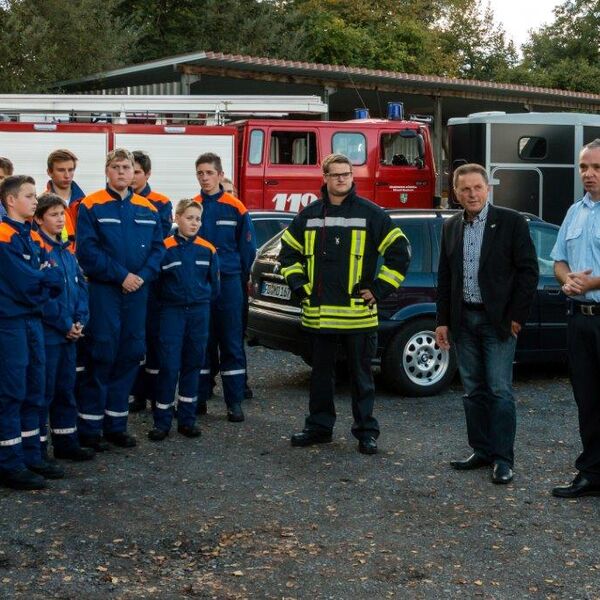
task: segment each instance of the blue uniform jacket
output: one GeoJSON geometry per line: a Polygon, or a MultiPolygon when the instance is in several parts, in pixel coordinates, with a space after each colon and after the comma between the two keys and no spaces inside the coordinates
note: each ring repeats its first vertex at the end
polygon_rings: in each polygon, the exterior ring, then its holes
{"type": "Polygon", "coordinates": [[[152,190],[148,183],[140,193],[140,195],[148,199],[153,205],[157,209],[164,238],[168,237],[171,232],[173,220],[172,209],[172,204],[168,197],[152,190]]]}
{"type": "Polygon", "coordinates": [[[0,225],[0,318],[11,319],[22,317],[41,317],[42,307],[49,299],[57,296],[62,292],[64,284],[60,270],[49,266],[47,251],[39,234],[31,229],[30,222],[22,223],[6,217],[0,225]]]}
{"type": "Polygon", "coordinates": [[[137,274],[147,283],[156,278],[165,249],[157,210],[147,199],[135,194],[130,190],[128,195],[124,200],[114,191],[106,188],[88,196],[82,201],[78,211],[77,232],[77,257],[84,272],[90,281],[115,284],[120,286],[129,273],[137,274]]]}
{"type": "Polygon", "coordinates": [[[216,247],[219,258],[220,271],[222,275],[241,275],[243,281],[247,279],[256,254],[256,240],[253,226],[246,207],[237,199],[221,190],[218,194],[210,196],[202,193],[193,199],[203,205],[202,223],[200,231],[200,235],[216,247]]]}
{"type": "Polygon", "coordinates": [[[89,318],[88,295],[86,283],[75,256],[70,247],[72,243],[59,241],[48,236],[44,232],[39,231],[48,254],[49,262],[60,270],[64,280],[65,286],[62,293],[44,304],[42,314],[45,340],[46,344],[52,344],[69,343],[65,336],[71,329],[74,323],[78,322],[85,326],[89,318]]]}
{"type": "Polygon", "coordinates": [[[161,305],[178,306],[206,303],[216,299],[219,293],[219,260],[214,245],[197,236],[189,240],[178,234],[167,238],[164,242],[166,252],[163,258],[158,283],[158,297],[161,305]]]}

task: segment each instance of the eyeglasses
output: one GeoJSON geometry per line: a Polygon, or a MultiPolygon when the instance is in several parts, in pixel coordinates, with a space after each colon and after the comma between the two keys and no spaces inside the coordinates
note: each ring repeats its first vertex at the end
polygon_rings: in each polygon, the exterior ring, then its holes
{"type": "Polygon", "coordinates": [[[332,179],[336,179],[341,180],[347,179],[352,176],[352,172],[344,172],[342,173],[327,173],[326,176],[332,179]]]}

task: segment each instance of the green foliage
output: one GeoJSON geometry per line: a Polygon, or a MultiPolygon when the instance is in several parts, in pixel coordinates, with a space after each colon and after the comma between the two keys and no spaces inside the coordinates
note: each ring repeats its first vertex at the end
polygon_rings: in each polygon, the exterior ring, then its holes
{"type": "Polygon", "coordinates": [[[532,34],[521,61],[503,29],[495,23],[488,0],[79,0],[73,3],[62,0],[0,0],[0,92],[42,91],[55,81],[75,78],[112,68],[200,50],[307,61],[405,72],[549,86],[600,92],[600,49],[597,38],[600,25],[600,0],[567,0],[555,10],[555,22],[532,34]]]}
{"type": "Polygon", "coordinates": [[[114,0],[79,0],[75,2],[65,2],[61,0],[7,0],[0,7],[0,91],[5,93],[32,92],[43,91],[53,82],[90,74],[128,62],[130,48],[135,42],[135,36],[125,28],[119,18],[110,14],[116,4],[114,0]]]}
{"type": "Polygon", "coordinates": [[[533,84],[573,90],[600,93],[600,45],[598,36],[600,29],[600,0],[568,0],[554,10],[555,20],[540,30],[531,34],[531,38],[524,48],[524,58],[520,71],[526,81],[533,84]]]}

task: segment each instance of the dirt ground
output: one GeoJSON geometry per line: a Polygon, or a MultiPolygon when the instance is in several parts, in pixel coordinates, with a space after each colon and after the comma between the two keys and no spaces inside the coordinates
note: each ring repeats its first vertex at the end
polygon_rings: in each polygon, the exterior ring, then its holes
{"type": "Polygon", "coordinates": [[[460,387],[458,383],[442,396],[421,399],[399,398],[379,388],[376,409],[382,432],[377,456],[361,456],[350,433],[351,417],[347,386],[339,386],[338,419],[333,444],[305,449],[289,447],[289,434],[302,428],[306,406],[309,369],[295,356],[253,347],[248,353],[254,398],[245,405],[247,420],[241,424],[227,423],[221,398],[209,402],[209,415],[202,418],[203,437],[192,441],[174,433],[162,443],[149,443],[145,434],[151,427],[150,412],[130,416],[130,430],[140,442],[135,450],[113,450],[86,464],[66,463],[67,477],[41,492],[0,491],[0,598],[129,599],[139,598],[292,599],[478,598],[493,599],[551,598],[600,599],[600,498],[566,501],[550,497],[551,486],[571,480],[574,460],[580,449],[574,403],[564,371],[523,369],[516,377],[519,421],[514,482],[507,486],[493,486],[488,469],[459,473],[449,469],[448,461],[468,456],[460,387]]]}

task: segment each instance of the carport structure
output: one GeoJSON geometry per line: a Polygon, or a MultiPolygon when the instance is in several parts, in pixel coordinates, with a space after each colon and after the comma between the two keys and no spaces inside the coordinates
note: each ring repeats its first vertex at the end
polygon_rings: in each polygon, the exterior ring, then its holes
{"type": "MultiPolygon", "coordinates": [[[[353,109],[359,107],[369,108],[371,117],[385,117],[388,102],[403,102],[406,114],[433,116],[433,132],[436,161],[439,166],[442,162],[445,124],[449,118],[464,116],[474,112],[489,111],[521,112],[552,111],[600,112],[600,95],[510,84],[411,74],[399,72],[208,52],[193,52],[99,73],[75,80],[56,82],[55,91],[74,93],[203,95],[207,94],[320,95],[329,107],[324,118],[347,119],[352,117],[353,109]]],[[[438,178],[438,193],[441,193],[441,178],[438,178]]]]}

